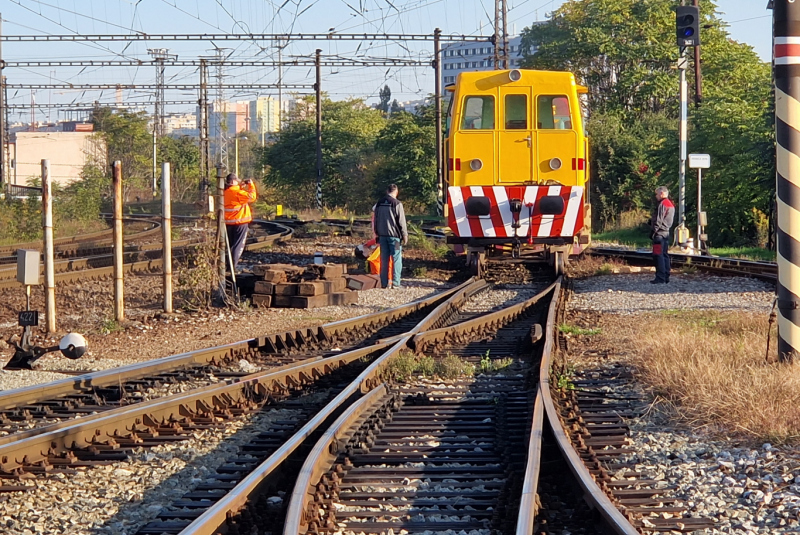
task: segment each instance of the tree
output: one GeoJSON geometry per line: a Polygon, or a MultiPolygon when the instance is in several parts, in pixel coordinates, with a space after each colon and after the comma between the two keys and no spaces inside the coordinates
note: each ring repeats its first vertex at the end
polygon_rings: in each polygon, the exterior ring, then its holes
{"type": "Polygon", "coordinates": [[[436,188],[435,127],[406,112],[399,112],[393,115],[376,140],[376,148],[385,158],[377,172],[377,188],[376,195],[386,188],[389,183],[396,183],[404,192],[404,199],[412,210],[424,209],[435,202],[436,188]]]}
{"type": "Polygon", "coordinates": [[[196,197],[199,186],[199,169],[200,153],[199,146],[195,139],[189,136],[171,137],[160,138],[159,149],[159,161],[170,163],[170,174],[172,195],[175,200],[192,200],[196,197]]]}
{"type": "Polygon", "coordinates": [[[381,111],[385,114],[385,115],[389,113],[389,109],[391,98],[391,91],[388,85],[385,85],[379,92],[379,97],[380,101],[376,108],[381,111]]]}
{"type": "MultiPolygon", "coordinates": [[[[563,4],[545,24],[534,25],[523,31],[522,47],[526,50],[525,67],[574,71],[578,82],[589,87],[588,107],[592,154],[592,202],[600,222],[607,222],[622,211],[648,205],[654,183],[665,184],[674,192],[677,184],[677,155],[678,77],[674,68],[678,55],[674,34],[674,3],[670,0],[577,0],[563,4]]],[[[713,167],[704,174],[705,205],[709,214],[708,232],[713,244],[738,244],[755,238],[763,214],[768,212],[774,180],[772,112],[769,107],[770,67],[759,59],[751,47],[731,41],[716,13],[716,5],[709,0],[702,5],[704,102],[690,117],[692,151],[712,153],[713,167]]],[[[691,227],[693,218],[694,188],[687,188],[687,221],[691,227]]],[[[693,70],[687,73],[692,87],[693,70]]]]}
{"type": "Polygon", "coordinates": [[[390,112],[392,115],[405,111],[403,108],[396,99],[394,99],[391,105],[390,112]]]}
{"type": "Polygon", "coordinates": [[[115,111],[106,107],[97,107],[92,112],[91,121],[97,134],[105,140],[107,148],[107,168],[103,170],[105,175],[110,176],[110,165],[115,161],[121,161],[127,191],[135,190],[150,191],[149,181],[152,171],[152,134],[147,130],[148,118],[146,112],[115,111]]]}
{"type": "MultiPolygon", "coordinates": [[[[359,98],[336,102],[324,97],[322,110],[323,124],[323,197],[327,206],[357,207],[370,206],[376,156],[372,154],[375,139],[386,122],[379,111],[367,106],[359,98]]],[[[284,203],[299,207],[315,206],[316,162],[315,121],[311,114],[300,114],[291,117],[273,145],[265,149],[263,162],[268,168],[264,183],[277,189],[284,203]]]]}

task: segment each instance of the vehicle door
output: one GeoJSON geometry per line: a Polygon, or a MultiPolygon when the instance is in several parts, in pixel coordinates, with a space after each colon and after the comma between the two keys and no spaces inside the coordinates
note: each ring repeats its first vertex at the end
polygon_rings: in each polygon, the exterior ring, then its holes
{"type": "Polygon", "coordinates": [[[498,178],[497,184],[518,184],[529,183],[535,179],[533,172],[534,158],[534,146],[535,137],[532,118],[531,87],[501,86],[500,91],[501,117],[498,126],[499,147],[498,178]]]}

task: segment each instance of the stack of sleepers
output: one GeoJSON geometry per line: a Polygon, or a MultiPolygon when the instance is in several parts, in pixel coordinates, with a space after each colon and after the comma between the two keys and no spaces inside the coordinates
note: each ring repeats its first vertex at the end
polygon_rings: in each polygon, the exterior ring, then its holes
{"type": "Polygon", "coordinates": [[[255,285],[252,301],[253,305],[259,307],[312,308],[333,305],[346,305],[358,303],[357,293],[349,290],[345,276],[346,264],[315,264],[303,267],[286,264],[264,264],[253,267],[253,272],[258,279],[255,285]]]}

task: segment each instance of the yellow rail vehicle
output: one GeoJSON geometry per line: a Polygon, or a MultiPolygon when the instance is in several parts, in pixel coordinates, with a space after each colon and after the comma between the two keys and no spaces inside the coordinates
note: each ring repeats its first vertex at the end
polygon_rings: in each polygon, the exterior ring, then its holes
{"type": "Polygon", "coordinates": [[[467,72],[459,75],[454,86],[447,87],[453,93],[448,114],[445,144],[447,157],[447,208],[448,224],[452,232],[447,241],[468,254],[473,271],[479,272],[486,256],[510,250],[515,258],[521,255],[551,262],[560,274],[569,256],[581,253],[590,241],[590,210],[586,194],[588,177],[588,142],[584,131],[579,96],[587,90],[576,83],[572,73],[528,70],[499,70],[486,72],[467,72]]]}

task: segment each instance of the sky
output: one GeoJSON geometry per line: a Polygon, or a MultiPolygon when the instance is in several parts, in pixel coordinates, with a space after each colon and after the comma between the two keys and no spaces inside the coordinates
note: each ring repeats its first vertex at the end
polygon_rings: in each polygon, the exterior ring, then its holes
{"type": "MultiPolygon", "coordinates": [[[[445,34],[491,35],[494,0],[0,0],[3,35],[61,34],[198,33],[382,33],[431,34],[436,26],[445,34]]],[[[276,42],[230,41],[136,42],[71,43],[59,42],[34,43],[2,42],[2,58],[7,61],[67,60],[150,60],[147,48],[167,48],[181,60],[212,56],[218,46],[233,60],[277,59],[276,42]]],[[[428,66],[411,67],[338,67],[322,68],[323,89],[334,99],[356,97],[375,102],[382,86],[389,85],[393,98],[403,101],[420,99],[433,91],[433,69],[428,66]]],[[[9,67],[3,70],[9,84],[77,83],[130,84],[154,84],[156,71],[150,64],[137,67],[9,67]]],[[[371,58],[390,57],[430,61],[433,51],[431,42],[295,41],[284,47],[283,58],[312,58],[316,47],[325,55],[371,58]]],[[[767,0],[715,0],[732,39],[752,45],[762,59],[770,60],[771,11],[766,10],[767,0]]],[[[95,101],[114,103],[115,91],[43,90],[35,91],[9,89],[9,104],[29,106],[32,99],[37,103],[87,103],[95,101]]],[[[509,0],[509,31],[517,33],[536,20],[543,20],[565,0],[509,0]]],[[[276,83],[278,72],[274,67],[230,67],[225,70],[225,83],[276,83]]],[[[169,67],[165,76],[166,83],[198,83],[199,77],[197,67],[169,67]]],[[[313,67],[293,67],[284,69],[283,83],[313,84],[313,67]]],[[[226,91],[226,100],[247,100],[259,95],[277,95],[275,90],[226,91]]],[[[122,96],[126,101],[153,102],[152,90],[126,90],[122,96]]],[[[197,91],[168,91],[166,100],[197,101],[197,91]]],[[[66,117],[56,111],[37,110],[36,120],[53,120],[66,117]]],[[[30,109],[10,112],[10,121],[29,121],[30,109]]],[[[192,104],[167,107],[168,112],[195,111],[192,104]]]]}

